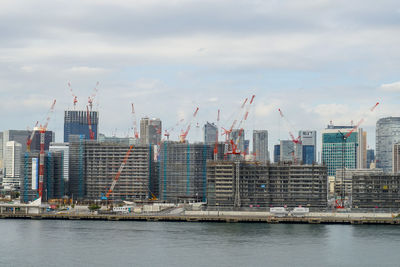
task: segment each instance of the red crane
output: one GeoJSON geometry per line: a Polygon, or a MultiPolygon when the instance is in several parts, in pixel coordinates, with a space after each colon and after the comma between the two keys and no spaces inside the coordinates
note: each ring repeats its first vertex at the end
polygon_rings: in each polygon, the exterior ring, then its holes
{"type": "Polygon", "coordinates": [[[92,94],[90,94],[92,95],[88,97],[88,104],[90,108],[90,111],[92,111],[92,107],[94,99],[95,98],[98,91],[98,88],[99,82],[97,82],[92,94]]]}
{"type": "Polygon", "coordinates": [[[34,128],[33,128],[30,136],[27,140],[27,151],[30,152],[31,150],[31,145],[34,135],[36,131],[36,129],[35,129],[38,125],[39,121],[37,121],[34,128]]]}
{"type": "Polygon", "coordinates": [[[135,139],[139,139],[139,135],[137,125],[137,120],[135,111],[134,106],[133,102],[132,104],[131,102],[132,111],[131,111],[133,119],[133,121],[134,135],[135,139]]]}
{"type": "Polygon", "coordinates": [[[73,97],[73,102],[74,110],[78,101],[77,98],[77,97],[74,93],[72,87],[71,88],[71,84],[72,83],[68,82],[68,86],[73,97]]]}
{"type": "Polygon", "coordinates": [[[220,111],[218,108],[217,122],[217,126],[216,139],[213,152],[214,154],[214,158],[215,162],[217,160],[218,152],[218,143],[219,127],[220,115],[220,111]]]}
{"type": "Polygon", "coordinates": [[[95,135],[93,131],[92,130],[91,118],[88,106],[87,107],[87,116],[89,131],[90,140],[94,140],[95,135]]]}
{"type": "Polygon", "coordinates": [[[49,111],[44,125],[39,126],[40,134],[40,148],[39,167],[39,198],[42,198],[43,188],[44,172],[44,168],[45,148],[45,135],[49,121],[50,121],[50,117],[54,110],[54,107],[56,103],[56,100],[54,100],[49,111]]]}
{"type": "Polygon", "coordinates": [[[123,161],[118,170],[118,171],[113,180],[110,189],[107,191],[106,196],[107,200],[108,198],[113,191],[116,184],[120,176],[122,171],[124,168],[126,164],[130,154],[133,149],[133,147],[135,146],[131,145],[126,153],[123,161]]]}
{"type": "Polygon", "coordinates": [[[189,121],[187,127],[185,131],[182,130],[181,133],[181,135],[179,136],[181,144],[182,142],[183,144],[186,140],[186,138],[190,130],[192,121],[196,116],[199,110],[199,107],[197,107],[194,113],[193,114],[193,115],[189,121]]]}

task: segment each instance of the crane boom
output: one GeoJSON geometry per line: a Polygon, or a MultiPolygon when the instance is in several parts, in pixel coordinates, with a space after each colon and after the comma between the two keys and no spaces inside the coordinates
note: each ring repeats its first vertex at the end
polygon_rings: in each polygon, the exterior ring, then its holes
{"type": "Polygon", "coordinates": [[[87,107],[87,117],[89,130],[90,140],[94,140],[94,132],[92,130],[91,118],[88,106],[87,107]]]}
{"type": "Polygon", "coordinates": [[[107,192],[106,194],[106,198],[108,198],[113,191],[116,184],[125,166],[131,152],[134,146],[132,145],[131,145],[126,153],[123,161],[120,166],[116,175],[114,178],[110,188],[107,192]]]}
{"type": "Polygon", "coordinates": [[[137,122],[136,115],[134,107],[134,103],[131,103],[132,111],[131,111],[133,118],[134,134],[135,139],[139,139],[139,135],[137,127],[137,122]]]}
{"type": "Polygon", "coordinates": [[[78,101],[77,98],[77,96],[75,95],[71,86],[71,84],[72,83],[68,82],[68,86],[73,97],[73,105],[75,110],[75,107],[78,101]]]}
{"type": "Polygon", "coordinates": [[[28,140],[27,141],[27,150],[29,153],[31,149],[31,145],[34,135],[36,131],[35,129],[38,125],[39,121],[37,121],[34,128],[33,127],[32,132],[28,140]]]}
{"type": "Polygon", "coordinates": [[[186,140],[186,138],[190,130],[192,121],[196,116],[199,110],[199,107],[197,107],[191,119],[188,123],[188,125],[186,131],[182,131],[181,135],[180,136],[180,142],[184,143],[186,140]]]}
{"type": "Polygon", "coordinates": [[[91,111],[92,111],[92,107],[94,99],[95,98],[98,91],[98,88],[97,88],[99,84],[98,80],[92,94],[90,94],[92,95],[88,97],[88,103],[91,111]]]}

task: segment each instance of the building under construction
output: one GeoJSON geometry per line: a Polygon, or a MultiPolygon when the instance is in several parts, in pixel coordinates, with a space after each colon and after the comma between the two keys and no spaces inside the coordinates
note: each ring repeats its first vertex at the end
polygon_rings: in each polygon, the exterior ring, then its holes
{"type": "MultiPolygon", "coordinates": [[[[101,200],[105,196],[118,172],[130,146],[114,143],[103,143],[92,140],[84,140],[84,136],[70,136],[70,178],[69,182],[70,196],[76,199],[101,200]]],[[[151,179],[156,175],[152,172],[155,170],[152,154],[152,147],[148,145],[142,145],[140,146],[135,146],[129,155],[116,184],[107,200],[127,200],[131,201],[148,199],[151,194],[150,189],[151,179]]]]}
{"type": "Polygon", "coordinates": [[[262,207],[281,206],[296,207],[300,205],[305,207],[320,208],[326,208],[327,204],[327,172],[325,166],[315,165],[268,164],[256,162],[232,161],[218,161],[216,162],[208,162],[207,173],[207,203],[210,208],[221,207],[221,208],[262,207]]]}
{"type": "MultiPolygon", "coordinates": [[[[161,143],[160,151],[159,172],[159,190],[160,200],[176,203],[186,201],[206,201],[207,170],[207,161],[214,159],[214,144],[195,143],[191,144],[187,142],[183,143],[179,142],[166,141],[161,143]]],[[[222,159],[224,146],[222,143],[218,145],[218,151],[217,158],[222,159]]]]}
{"type": "Polygon", "coordinates": [[[372,208],[395,209],[400,209],[400,174],[376,173],[365,173],[363,174],[357,174],[352,176],[352,208],[372,208]]]}
{"type": "MultiPolygon", "coordinates": [[[[66,182],[63,175],[63,160],[64,162],[63,152],[45,152],[44,165],[43,190],[42,200],[47,201],[50,199],[60,199],[65,196],[66,182]]],[[[27,203],[36,199],[39,197],[38,191],[39,187],[39,152],[26,152],[22,160],[20,186],[21,184],[20,196],[21,202],[27,203]]]]}

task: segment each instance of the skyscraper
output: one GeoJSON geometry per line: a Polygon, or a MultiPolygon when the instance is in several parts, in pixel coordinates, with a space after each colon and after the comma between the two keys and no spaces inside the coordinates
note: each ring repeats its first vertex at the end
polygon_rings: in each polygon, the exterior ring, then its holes
{"type": "Polygon", "coordinates": [[[367,149],[367,164],[366,168],[370,168],[370,164],[375,161],[375,153],[374,149],[367,149]]]}
{"type": "Polygon", "coordinates": [[[281,140],[280,143],[280,161],[290,161],[294,163],[301,163],[302,155],[302,147],[300,143],[295,144],[292,140],[281,140]]]}
{"type": "Polygon", "coordinates": [[[280,144],[276,144],[278,145],[274,145],[274,162],[277,163],[280,161],[280,144]]]}
{"type": "Polygon", "coordinates": [[[355,126],[339,126],[329,125],[322,133],[322,163],[327,165],[328,171],[328,176],[335,176],[337,169],[342,169],[342,167],[350,169],[365,168],[366,164],[366,133],[360,128],[352,132],[344,142],[343,136],[346,136],[355,126]]]}
{"type": "Polygon", "coordinates": [[[265,162],[269,160],[268,155],[268,131],[266,130],[253,130],[253,153],[255,153],[255,157],[256,161],[265,162]]]}
{"type": "Polygon", "coordinates": [[[207,144],[213,144],[216,142],[217,138],[218,131],[217,126],[213,123],[211,123],[207,122],[204,126],[204,133],[203,131],[204,143],[207,144]]]}
{"type": "Polygon", "coordinates": [[[387,118],[382,118],[377,121],[376,126],[376,164],[377,168],[381,168],[385,172],[392,172],[393,146],[394,144],[400,142],[400,117],[385,117],[387,118]]]}
{"type": "Polygon", "coordinates": [[[160,119],[156,118],[151,119],[147,117],[145,117],[141,119],[140,124],[140,143],[143,144],[156,144],[154,145],[160,144],[161,140],[162,130],[162,123],[160,119]]]}
{"type": "Polygon", "coordinates": [[[22,145],[19,143],[15,141],[10,141],[6,143],[5,150],[5,170],[3,182],[3,187],[11,189],[15,189],[19,187],[20,172],[21,164],[21,149],[22,145]]]}
{"type": "Polygon", "coordinates": [[[302,160],[303,164],[312,164],[316,162],[316,143],[317,135],[316,131],[306,130],[302,131],[299,131],[300,141],[301,139],[302,151],[302,160]]]}
{"type": "MultiPolygon", "coordinates": [[[[69,142],[69,135],[84,135],[86,139],[90,139],[89,120],[88,122],[87,111],[66,110],[64,113],[64,142],[69,142]]],[[[98,123],[99,117],[97,111],[90,111],[89,114],[91,127],[94,134],[94,140],[97,140],[98,127],[98,123]]]]}
{"type": "Polygon", "coordinates": [[[230,136],[234,143],[235,142],[236,142],[237,148],[240,152],[245,152],[245,134],[244,130],[238,129],[233,129],[230,135],[230,136]]]}

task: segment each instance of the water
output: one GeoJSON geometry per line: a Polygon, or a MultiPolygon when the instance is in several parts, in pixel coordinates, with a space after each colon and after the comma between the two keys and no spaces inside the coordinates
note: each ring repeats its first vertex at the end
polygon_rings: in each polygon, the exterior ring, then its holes
{"type": "Polygon", "coordinates": [[[347,266],[400,266],[400,226],[348,225],[252,224],[232,223],[138,222],[69,221],[0,220],[0,266],[174,266],[347,266]]]}

